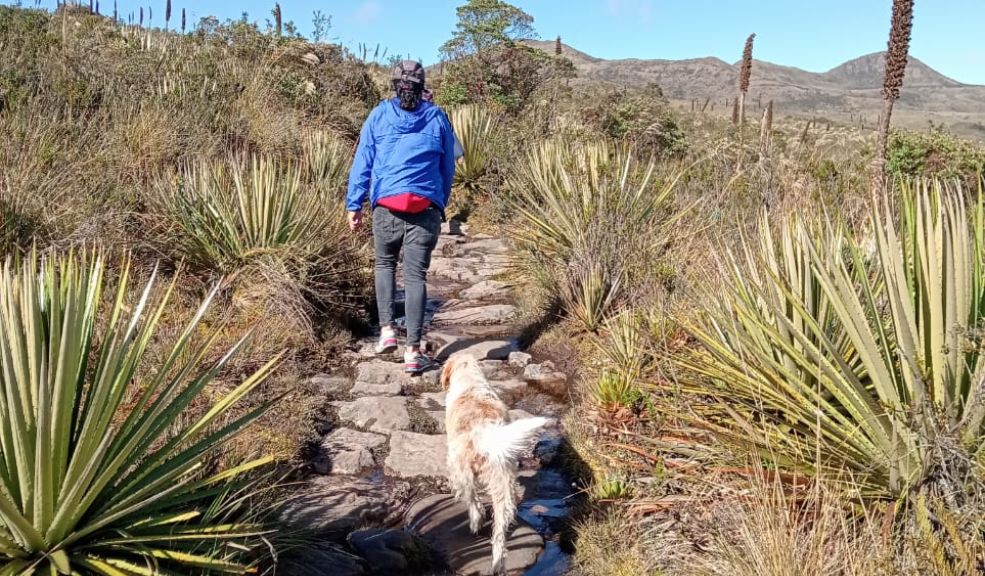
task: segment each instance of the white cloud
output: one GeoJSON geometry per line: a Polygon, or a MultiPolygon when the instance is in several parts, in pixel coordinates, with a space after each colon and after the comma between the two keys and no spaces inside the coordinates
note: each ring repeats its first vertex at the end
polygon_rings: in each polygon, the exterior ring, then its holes
{"type": "Polygon", "coordinates": [[[373,23],[375,21],[380,17],[383,11],[383,6],[376,0],[367,0],[360,5],[356,10],[354,14],[354,19],[359,23],[364,25],[373,23]]]}

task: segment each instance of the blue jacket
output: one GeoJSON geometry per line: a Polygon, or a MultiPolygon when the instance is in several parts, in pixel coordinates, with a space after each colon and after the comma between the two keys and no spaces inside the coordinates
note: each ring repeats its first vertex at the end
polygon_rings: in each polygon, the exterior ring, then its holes
{"type": "Polygon", "coordinates": [[[455,137],[449,119],[439,107],[423,101],[415,111],[406,111],[400,108],[396,98],[380,103],[370,114],[363,126],[349,178],[346,206],[348,211],[360,211],[368,193],[372,208],[381,198],[408,192],[425,197],[443,211],[449,199],[455,171],[455,137]]]}

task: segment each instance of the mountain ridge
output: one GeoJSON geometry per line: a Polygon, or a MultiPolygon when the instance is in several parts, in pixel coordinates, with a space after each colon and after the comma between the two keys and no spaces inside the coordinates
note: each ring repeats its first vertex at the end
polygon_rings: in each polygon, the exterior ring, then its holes
{"type": "MultiPolygon", "coordinates": [[[[813,72],[794,67],[754,59],[748,99],[752,113],[772,99],[778,114],[814,118],[846,123],[857,123],[864,127],[874,125],[882,108],[882,78],[884,67],[884,52],[874,52],[846,61],[824,72],[813,72]]],[[[738,62],[731,64],[713,56],[680,60],[635,58],[601,59],[562,43],[562,55],[570,59],[578,72],[579,82],[605,84],[618,87],[637,88],[656,82],[671,101],[686,104],[690,101],[710,101],[714,112],[731,113],[726,102],[737,93],[738,62]]],[[[926,128],[929,121],[960,134],[985,140],[985,86],[962,83],[939,72],[912,55],[908,61],[902,92],[894,113],[894,124],[912,128],[926,128]]],[[[531,46],[553,54],[556,46],[554,41],[529,41],[531,46]]]]}

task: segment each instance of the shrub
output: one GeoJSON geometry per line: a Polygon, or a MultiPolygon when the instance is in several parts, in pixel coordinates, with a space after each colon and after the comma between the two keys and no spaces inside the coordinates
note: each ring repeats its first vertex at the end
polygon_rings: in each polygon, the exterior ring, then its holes
{"type": "Polygon", "coordinates": [[[604,144],[581,146],[547,140],[531,152],[512,178],[506,202],[512,217],[506,224],[506,231],[518,248],[518,257],[529,274],[540,281],[548,293],[560,298],[567,313],[577,319],[587,330],[596,331],[605,319],[646,285],[650,264],[659,261],[659,255],[668,238],[668,224],[674,220],[662,211],[670,195],[674,182],[658,183],[653,162],[640,162],[632,151],[626,148],[613,149],[604,144]]]}
{"type": "Polygon", "coordinates": [[[947,178],[960,177],[975,183],[985,169],[985,148],[970,141],[961,139],[939,129],[932,129],[928,132],[918,132],[897,130],[892,133],[889,145],[887,169],[892,174],[900,174],[907,177],[924,176],[947,178]]]}
{"type": "Polygon", "coordinates": [[[206,472],[205,462],[271,405],[265,404],[231,419],[229,410],[267,378],[277,361],[271,361],[226,393],[205,413],[185,421],[182,414],[200,397],[239,346],[208,369],[199,369],[216,336],[198,339],[199,322],[215,291],[205,300],[199,312],[178,337],[164,363],[141,379],[135,376],[162,315],[167,311],[174,284],[159,302],[150,301],[153,278],[137,299],[132,302],[128,262],[123,264],[116,295],[104,306],[103,290],[105,266],[102,256],[90,254],[40,258],[33,252],[20,263],[8,259],[0,276],[0,384],[2,388],[0,440],[0,485],[0,555],[5,561],[5,574],[75,574],[222,573],[247,574],[246,546],[263,532],[261,526],[228,521],[218,497],[236,492],[244,473],[269,461],[263,458],[219,472],[206,472]]]}
{"type": "MultiPolygon", "coordinates": [[[[295,164],[284,165],[267,157],[254,157],[250,160],[232,159],[227,163],[203,162],[188,166],[180,175],[177,185],[163,179],[158,188],[158,197],[164,217],[170,222],[176,233],[179,253],[197,268],[229,273],[258,260],[269,258],[282,261],[299,262],[315,255],[330,241],[331,207],[337,207],[339,200],[331,201],[319,190],[311,191],[302,188],[300,167],[295,164]]],[[[328,169],[320,166],[314,169],[321,178],[328,169]]]]}
{"type": "Polygon", "coordinates": [[[968,210],[960,188],[920,181],[903,187],[898,226],[886,199],[877,202],[871,217],[875,246],[859,242],[829,222],[814,228],[803,222],[779,229],[776,238],[764,224],[758,246],[743,245],[726,259],[727,279],[707,322],[692,328],[704,351],[682,359],[690,389],[716,398],[723,410],[701,422],[732,447],[769,457],[776,466],[852,479],[872,495],[900,496],[926,484],[953,494],[962,488],[948,484],[976,469],[972,459],[983,447],[982,427],[985,416],[980,383],[985,375],[981,330],[985,322],[985,281],[982,198],[968,210]]]}

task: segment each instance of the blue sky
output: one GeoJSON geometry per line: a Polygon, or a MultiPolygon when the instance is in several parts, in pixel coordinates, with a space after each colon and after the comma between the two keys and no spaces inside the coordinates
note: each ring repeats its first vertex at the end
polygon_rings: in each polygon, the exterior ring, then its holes
{"type": "MultiPolygon", "coordinates": [[[[716,56],[732,63],[739,58],[745,38],[751,31],[757,34],[755,56],[759,59],[821,72],[854,57],[885,49],[892,0],[575,0],[517,0],[513,2],[535,17],[535,27],[542,39],[553,39],[559,34],[567,44],[595,56],[607,58],[680,58],[716,56]]],[[[332,17],[330,38],[355,50],[362,43],[432,63],[438,59],[438,48],[450,35],[455,23],[455,8],[465,0],[280,0],[285,19],[293,20],[305,35],[311,31],[312,12],[317,9],[332,17]]],[[[985,0],[917,0],[911,53],[939,71],[965,83],[985,84],[985,44],[980,37],[985,15],[985,0]]],[[[268,18],[273,1],[172,0],[175,14],[187,7],[190,22],[208,14],[237,18],[245,9],[253,20],[268,18]]],[[[157,25],[163,20],[164,0],[119,0],[121,15],[142,6],[153,6],[157,25]]],[[[112,11],[112,0],[101,0],[103,12],[112,11]]],[[[52,7],[55,0],[43,0],[42,5],[52,7]]]]}

